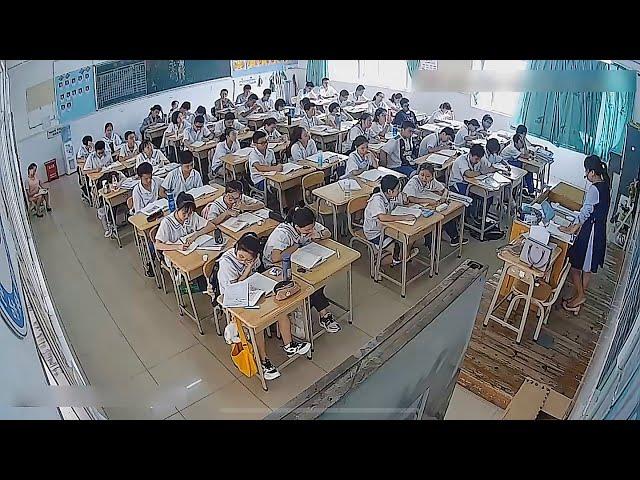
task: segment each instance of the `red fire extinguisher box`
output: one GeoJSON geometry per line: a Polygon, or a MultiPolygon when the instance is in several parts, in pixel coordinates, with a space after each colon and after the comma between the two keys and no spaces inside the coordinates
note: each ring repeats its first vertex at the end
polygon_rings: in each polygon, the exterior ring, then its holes
{"type": "Polygon", "coordinates": [[[47,177],[47,181],[49,182],[58,178],[59,178],[56,159],[54,158],[44,163],[47,177]]]}

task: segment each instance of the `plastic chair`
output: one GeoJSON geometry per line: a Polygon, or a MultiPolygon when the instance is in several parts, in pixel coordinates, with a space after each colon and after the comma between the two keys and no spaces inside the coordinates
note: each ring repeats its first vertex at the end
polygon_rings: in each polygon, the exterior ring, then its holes
{"type": "Polygon", "coordinates": [[[355,240],[363,244],[368,248],[370,259],[370,274],[371,278],[377,278],[375,270],[376,261],[375,263],[377,247],[373,243],[368,240],[364,234],[363,225],[354,221],[353,215],[359,212],[364,212],[368,201],[368,197],[364,196],[351,199],[348,203],[346,208],[348,229],[352,236],[348,245],[352,248],[355,240]]]}
{"type": "MultiPolygon", "coordinates": [[[[567,258],[560,274],[557,286],[554,288],[544,281],[540,281],[538,285],[534,288],[531,301],[531,305],[535,305],[537,308],[536,314],[538,321],[533,340],[537,341],[541,329],[542,323],[547,324],[550,313],[553,305],[557,300],[564,285],[570,269],[570,264],[567,258]]],[[[518,280],[512,284],[510,295],[513,295],[506,313],[505,321],[513,311],[518,309],[520,300],[526,299],[528,289],[528,285],[518,280]]]]}
{"type": "Polygon", "coordinates": [[[322,171],[318,171],[305,175],[302,179],[302,195],[304,204],[312,210],[321,221],[324,226],[324,216],[326,215],[330,216],[333,213],[331,208],[326,201],[316,196],[312,193],[313,190],[324,185],[325,181],[324,173],[322,171]]]}

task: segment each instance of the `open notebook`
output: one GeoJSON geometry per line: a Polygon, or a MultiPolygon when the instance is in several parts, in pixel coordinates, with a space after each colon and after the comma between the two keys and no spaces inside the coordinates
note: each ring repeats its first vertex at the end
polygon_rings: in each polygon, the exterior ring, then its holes
{"type": "Polygon", "coordinates": [[[225,227],[234,232],[237,232],[250,225],[256,224],[264,219],[252,212],[244,212],[235,217],[231,217],[221,224],[225,227]]]}
{"type": "Polygon", "coordinates": [[[196,148],[198,148],[204,145],[206,143],[202,141],[196,141],[192,143],[191,142],[191,147],[196,148]]]}
{"type": "Polygon", "coordinates": [[[317,243],[311,243],[296,250],[291,256],[291,261],[296,264],[309,270],[325,261],[337,252],[317,243]]]}
{"type": "Polygon", "coordinates": [[[295,163],[286,163],[284,164],[283,165],[283,169],[281,173],[285,175],[297,170],[298,170],[304,167],[295,163]]]}
{"type": "MultiPolygon", "coordinates": [[[[197,249],[205,250],[218,251],[224,247],[226,240],[220,244],[216,243],[214,237],[208,234],[204,234],[196,238],[190,245],[186,250],[178,250],[181,254],[186,255],[190,254],[197,249]]],[[[184,243],[185,237],[181,237],[181,243],[184,243]]]]}
{"type": "Polygon", "coordinates": [[[191,189],[190,190],[185,193],[187,193],[191,195],[196,199],[202,196],[210,194],[215,193],[217,189],[214,187],[210,185],[203,185],[202,187],[198,187],[191,189]]]}
{"type": "Polygon", "coordinates": [[[427,157],[427,162],[438,165],[442,165],[451,157],[437,153],[433,153],[427,157]]]}
{"type": "Polygon", "coordinates": [[[223,306],[229,308],[239,308],[254,307],[262,296],[271,294],[276,284],[273,280],[259,273],[255,273],[244,281],[231,284],[226,287],[223,299],[223,306]]]}
{"type": "Polygon", "coordinates": [[[343,191],[349,190],[352,191],[356,191],[361,190],[361,186],[360,185],[356,180],[352,179],[342,179],[337,182],[340,187],[343,191]]]}
{"type": "Polygon", "coordinates": [[[166,198],[162,198],[149,204],[141,209],[141,213],[147,216],[149,216],[161,210],[168,210],[168,202],[166,198]]]}
{"type": "Polygon", "coordinates": [[[403,215],[412,215],[416,217],[413,221],[398,221],[396,222],[408,225],[415,225],[416,221],[422,214],[422,210],[418,208],[414,208],[401,206],[396,206],[390,215],[402,216],[403,215]]]}
{"type": "Polygon", "coordinates": [[[457,153],[457,151],[452,149],[443,149],[438,152],[439,154],[450,157],[456,155],[457,153]]]}
{"type": "Polygon", "coordinates": [[[372,170],[367,170],[361,173],[358,177],[364,179],[362,180],[373,182],[377,182],[379,179],[385,175],[384,173],[377,169],[370,169],[372,170]]]}

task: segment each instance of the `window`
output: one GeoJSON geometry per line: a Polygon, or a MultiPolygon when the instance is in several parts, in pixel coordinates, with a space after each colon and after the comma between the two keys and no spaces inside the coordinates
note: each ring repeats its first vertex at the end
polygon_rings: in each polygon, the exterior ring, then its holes
{"type": "MultiPolygon", "coordinates": [[[[506,115],[512,116],[516,113],[520,92],[510,92],[503,91],[499,92],[476,92],[471,94],[471,105],[478,108],[506,115]]],[[[526,70],[527,60],[473,60],[473,70],[494,71],[504,71],[526,70]]]]}
{"type": "Polygon", "coordinates": [[[403,90],[407,89],[408,72],[405,60],[328,60],[328,73],[331,80],[353,83],[360,83],[369,86],[403,90]]]}

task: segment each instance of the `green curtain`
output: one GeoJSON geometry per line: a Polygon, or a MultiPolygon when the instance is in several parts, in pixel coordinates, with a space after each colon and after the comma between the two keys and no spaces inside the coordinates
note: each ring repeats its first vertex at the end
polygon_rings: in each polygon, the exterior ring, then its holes
{"type": "Polygon", "coordinates": [[[306,81],[311,81],[316,86],[320,85],[322,78],[328,77],[327,60],[307,60],[306,81]]]}
{"type": "Polygon", "coordinates": [[[417,71],[419,67],[420,61],[418,60],[406,60],[407,67],[410,77],[412,77],[415,71],[417,71]]]}
{"type": "MultiPolygon", "coordinates": [[[[632,117],[635,99],[635,91],[629,92],[604,92],[597,132],[594,152],[607,162],[610,151],[621,155],[626,131],[626,125],[631,121],[632,117]]],[[[615,65],[609,65],[609,70],[627,70],[622,67],[615,65]]]]}

